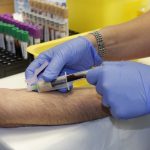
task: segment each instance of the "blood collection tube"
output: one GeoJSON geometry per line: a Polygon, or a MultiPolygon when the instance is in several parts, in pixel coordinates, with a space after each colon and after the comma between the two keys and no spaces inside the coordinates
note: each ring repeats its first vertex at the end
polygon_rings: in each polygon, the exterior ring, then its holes
{"type": "Polygon", "coordinates": [[[54,39],[56,39],[60,38],[59,25],[59,21],[60,19],[58,15],[59,9],[58,5],[57,8],[55,5],[54,7],[54,17],[53,15],[54,19],[53,17],[54,21],[54,39]]]}
{"type": "Polygon", "coordinates": [[[7,39],[6,37],[7,43],[7,50],[11,52],[15,51],[14,50],[14,39],[12,33],[12,29],[14,26],[15,25],[8,24],[7,27],[7,39]]]}
{"type": "Polygon", "coordinates": [[[8,28],[8,24],[4,23],[4,36],[5,46],[5,50],[8,50],[9,48],[9,41],[8,28]]]}
{"type": "Polygon", "coordinates": [[[59,26],[59,22],[56,22],[55,20],[54,26],[55,30],[54,37],[55,35],[55,39],[57,39],[61,37],[60,34],[59,26]]]}
{"type": "Polygon", "coordinates": [[[15,36],[15,33],[13,31],[14,26],[13,25],[10,31],[11,32],[10,41],[11,52],[14,54],[16,54],[15,43],[15,38],[14,40],[15,36]]]}
{"type": "Polygon", "coordinates": [[[49,32],[50,34],[49,29],[49,23],[48,19],[44,19],[46,20],[43,22],[45,22],[44,31],[44,41],[46,42],[50,40],[50,37],[49,32]]]}
{"type": "Polygon", "coordinates": [[[66,8],[62,8],[62,18],[65,20],[63,21],[64,23],[65,28],[66,32],[67,37],[69,34],[68,19],[68,10],[66,8]]]}
{"type": "Polygon", "coordinates": [[[22,57],[21,47],[20,42],[20,34],[21,36],[19,28],[15,27],[12,29],[12,32],[15,34],[13,34],[15,46],[15,51],[14,52],[18,57],[22,57]]]}
{"type": "Polygon", "coordinates": [[[26,31],[28,31],[29,35],[29,45],[33,45],[34,43],[33,33],[32,28],[33,28],[32,25],[28,25],[26,31]]]}
{"type": "Polygon", "coordinates": [[[27,14],[25,10],[23,10],[22,15],[24,21],[27,22],[27,14]]]}
{"type": "Polygon", "coordinates": [[[26,12],[26,23],[30,23],[30,13],[28,12],[26,12]]]}
{"type": "Polygon", "coordinates": [[[5,45],[4,34],[4,26],[3,22],[0,22],[0,48],[5,49],[5,45]]]}
{"type": "Polygon", "coordinates": [[[68,11],[66,5],[66,0],[43,0],[45,1],[39,0],[31,0],[29,1],[31,8],[31,10],[29,20],[25,18],[24,22],[25,21],[28,20],[27,23],[37,24],[39,25],[42,31],[41,37],[41,41],[47,41],[56,39],[69,35],[68,20],[68,11]]]}
{"type": "Polygon", "coordinates": [[[40,42],[41,32],[40,28],[34,27],[32,29],[32,34],[34,42],[34,44],[39,44],[40,42]]]}
{"type": "Polygon", "coordinates": [[[36,1],[32,0],[30,1],[31,11],[32,12],[38,13],[37,12],[36,5],[36,1]]]}
{"type": "Polygon", "coordinates": [[[21,47],[22,55],[24,59],[28,59],[27,47],[28,45],[29,39],[29,35],[27,31],[20,30],[22,31],[20,31],[21,35],[20,41],[21,47]]]}

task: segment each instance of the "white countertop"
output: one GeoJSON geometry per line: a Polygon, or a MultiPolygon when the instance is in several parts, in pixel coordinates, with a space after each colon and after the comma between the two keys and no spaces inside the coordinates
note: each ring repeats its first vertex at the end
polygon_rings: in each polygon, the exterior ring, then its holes
{"type": "Polygon", "coordinates": [[[14,75],[0,79],[0,88],[13,88],[11,89],[20,88],[25,88],[26,86],[24,73],[21,73],[14,75]]]}
{"type": "MultiPolygon", "coordinates": [[[[0,128],[0,150],[7,150],[11,149],[16,150],[149,150],[150,146],[150,115],[139,118],[126,121],[119,121],[112,119],[108,117],[104,119],[100,119],[93,121],[74,125],[58,126],[51,126],[31,127],[9,128],[0,128]]],[[[0,80],[0,88],[22,88],[26,87],[25,78],[23,73],[16,75],[1,79],[0,80]]]]}

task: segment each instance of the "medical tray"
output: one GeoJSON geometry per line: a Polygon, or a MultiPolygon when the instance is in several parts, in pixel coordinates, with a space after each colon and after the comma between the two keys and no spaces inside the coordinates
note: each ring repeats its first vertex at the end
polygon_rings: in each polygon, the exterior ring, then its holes
{"type": "Polygon", "coordinates": [[[0,78],[6,77],[12,75],[19,73],[24,72],[27,66],[28,66],[31,61],[31,59],[26,60],[20,57],[19,57],[8,51],[3,49],[0,49],[0,78]]]}

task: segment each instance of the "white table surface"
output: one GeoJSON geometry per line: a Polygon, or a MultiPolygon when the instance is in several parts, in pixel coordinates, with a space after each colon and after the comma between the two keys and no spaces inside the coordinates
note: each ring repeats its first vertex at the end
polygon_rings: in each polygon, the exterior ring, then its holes
{"type": "MultiPolygon", "coordinates": [[[[113,119],[108,117],[106,118],[74,125],[58,126],[25,127],[15,128],[0,128],[0,150],[10,149],[17,150],[150,150],[150,115],[147,116],[127,121],[117,121],[113,119]]],[[[23,73],[6,78],[0,79],[0,88],[23,88],[26,86],[24,77],[23,73]]]]}

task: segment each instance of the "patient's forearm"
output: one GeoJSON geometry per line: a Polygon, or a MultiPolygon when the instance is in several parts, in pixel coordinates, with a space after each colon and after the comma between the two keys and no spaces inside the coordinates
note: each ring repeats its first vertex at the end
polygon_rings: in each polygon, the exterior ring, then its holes
{"type": "Polygon", "coordinates": [[[49,93],[44,93],[28,92],[25,90],[16,90],[4,89],[0,89],[0,126],[11,126],[42,125],[54,125],[69,124],[82,122],[96,119],[108,116],[109,114],[108,110],[105,107],[103,110],[101,103],[101,97],[96,93],[95,89],[91,88],[87,88],[89,89],[76,89],[71,92],[72,93],[65,94],[61,94],[57,92],[49,93]]]}

